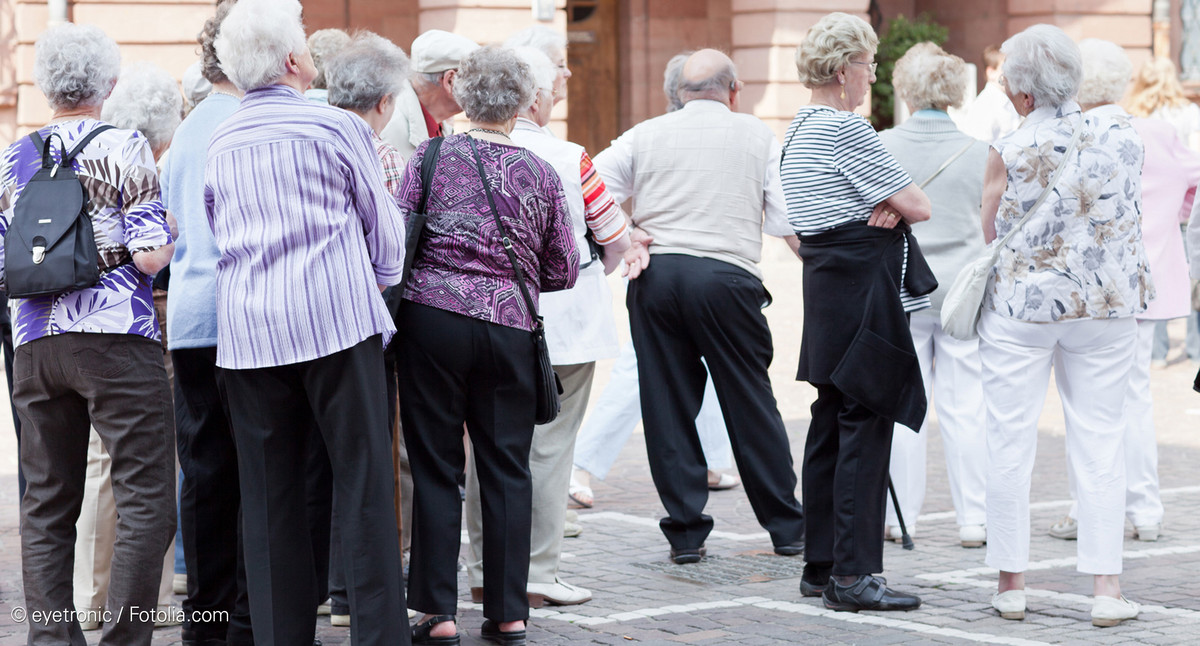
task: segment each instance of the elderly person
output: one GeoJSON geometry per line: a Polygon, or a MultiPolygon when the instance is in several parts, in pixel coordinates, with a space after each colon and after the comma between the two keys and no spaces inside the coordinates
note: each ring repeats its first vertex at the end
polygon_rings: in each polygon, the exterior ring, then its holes
{"type": "MultiPolygon", "coordinates": [[[[68,23],[48,28],[35,43],[34,78],[53,110],[50,123],[36,132],[43,141],[52,141],[55,158],[87,141],[72,165],[87,195],[87,215],[92,221],[102,277],[96,285],[53,295],[10,299],[16,349],[13,399],[22,427],[20,464],[28,484],[21,506],[22,576],[28,613],[68,613],[65,621],[29,622],[28,643],[85,645],[72,598],[72,551],[84,487],[89,428],[93,426],[110,452],[113,493],[118,515],[106,614],[104,643],[149,643],[154,619],[148,616],[116,617],[120,608],[154,608],[163,565],[163,555],[174,532],[174,462],[170,396],[151,291],[151,277],[169,263],[174,247],[162,204],[151,145],[137,131],[109,127],[100,120],[102,105],[117,81],[121,58],[116,43],[96,28],[68,23]]],[[[40,166],[41,151],[30,137],[9,145],[0,163],[0,234],[7,233],[26,185],[40,166]]]]}
{"type": "MultiPolygon", "coordinates": [[[[75,607],[80,610],[102,611],[106,605],[117,519],[110,473],[111,459],[99,435],[93,429],[89,438],[87,476],[77,530],[75,556],[75,607]]],[[[102,110],[100,119],[116,127],[140,132],[150,145],[155,161],[160,160],[170,144],[181,117],[183,100],[175,80],[164,70],[148,61],[125,66],[102,110]]],[[[174,550],[169,547],[164,557],[164,571],[158,594],[158,608],[163,614],[157,625],[178,625],[178,608],[173,611],[174,550]]],[[[81,628],[86,631],[100,628],[102,613],[96,612],[80,621],[81,628]]]]}
{"type": "MultiPolygon", "coordinates": [[[[1126,469],[1125,514],[1134,528],[1134,537],[1142,541],[1156,541],[1161,530],[1164,511],[1159,489],[1157,450],[1150,382],[1150,372],[1156,325],[1170,319],[1188,315],[1191,307],[1187,260],[1180,227],[1187,222],[1200,176],[1200,154],[1186,148],[1170,124],[1158,119],[1132,118],[1131,122],[1146,149],[1142,174],[1142,235],[1156,296],[1137,318],[1138,335],[1126,402],[1124,449],[1126,469]]],[[[1082,80],[1077,99],[1088,114],[1130,121],[1130,115],[1116,103],[1124,97],[1133,69],[1126,52],[1113,42],[1087,38],[1079,43],[1084,62],[1082,80]]],[[[1074,504],[1069,514],[1051,528],[1050,536],[1075,540],[1078,534],[1078,508],[1074,504]]],[[[1078,500],[1075,472],[1068,461],[1068,474],[1072,500],[1078,500]]]]}
{"type": "Polygon", "coordinates": [[[924,420],[926,401],[920,385],[921,375],[906,314],[929,306],[928,294],[937,284],[912,240],[909,224],[930,219],[930,201],[881,142],[866,120],[852,111],[863,102],[874,76],[877,36],[863,19],[833,12],[814,24],[795,53],[799,80],[813,92],[810,104],[799,110],[786,134],[781,172],[790,223],[800,237],[805,317],[797,380],[808,381],[818,389],[805,449],[802,489],[807,520],[806,564],[800,590],[804,596],[822,596],[825,607],[837,610],[909,610],[920,605],[918,597],[888,588],[883,579],[872,575],[882,570],[883,512],[894,423],[917,429],[924,420]],[[879,350],[854,342],[857,338],[873,339],[879,350]]]}
{"type": "Polygon", "coordinates": [[[318,103],[328,104],[327,62],[351,43],[351,37],[344,30],[333,28],[326,28],[314,32],[307,38],[307,45],[312,55],[317,74],[310,86],[304,93],[307,98],[318,103]]]}
{"type": "MultiPolygon", "coordinates": [[[[544,25],[533,25],[518,32],[512,36],[505,42],[505,46],[510,48],[529,47],[539,51],[549,59],[555,72],[552,91],[552,102],[555,106],[566,98],[566,82],[572,75],[567,63],[567,39],[564,33],[544,25]]],[[[546,114],[545,119],[549,123],[550,117],[546,114]]]]}
{"type": "Polygon", "coordinates": [[[534,385],[535,354],[530,335],[537,313],[529,312],[522,292],[528,292],[537,304],[538,293],[572,288],[578,275],[579,255],[561,182],[553,167],[510,139],[519,111],[533,99],[534,85],[528,66],[509,50],[490,47],[475,51],[462,62],[453,90],[470,123],[468,133],[443,139],[431,186],[423,186],[421,170],[428,145],[420,146],[406,169],[401,206],[411,213],[427,192],[427,219],[397,320],[406,332],[398,338],[400,410],[414,477],[414,529],[409,591],[412,607],[427,613],[414,628],[413,644],[457,644],[455,587],[461,518],[456,476],[464,467],[463,424],[472,443],[481,504],[484,637],[508,644],[524,644],[531,529],[530,449],[533,436],[536,395],[534,385]],[[513,266],[501,240],[510,241],[519,266],[513,266]]]}
{"type": "Polygon", "coordinates": [[[237,456],[234,438],[228,422],[229,402],[219,386],[217,360],[216,270],[221,255],[206,216],[204,197],[204,176],[209,141],[215,130],[239,108],[241,93],[223,71],[213,43],[234,2],[221,2],[199,33],[201,75],[212,89],[190,112],[177,129],[162,175],[164,204],[176,216],[181,234],[171,268],[172,275],[167,305],[168,343],[174,367],[175,418],[179,461],[184,476],[180,492],[180,519],[187,576],[182,635],[185,644],[226,641],[231,646],[245,646],[253,643],[247,599],[237,591],[245,589],[245,565],[239,557],[242,529],[237,456]]]}
{"type": "Polygon", "coordinates": [[[970,102],[962,116],[962,130],[968,134],[990,144],[1000,137],[1008,134],[1017,128],[1020,122],[1020,117],[1012,106],[1000,82],[1004,54],[995,45],[989,45],[982,53],[985,71],[985,88],[970,102]]]}
{"type": "MultiPolygon", "coordinates": [[[[981,254],[984,248],[978,213],[988,146],[959,130],[946,111],[962,103],[966,75],[965,62],[930,42],[914,45],[895,64],[893,82],[898,96],[907,104],[912,117],[899,126],[879,134],[883,144],[909,176],[920,182],[931,203],[932,219],[913,227],[913,232],[941,288],[930,294],[931,308],[911,314],[910,329],[921,370],[926,399],[934,398],[943,442],[950,490],[956,514],[961,546],[981,547],[986,539],[984,498],[987,454],[977,340],[959,341],[942,331],[939,314],[945,293],[963,267],[981,254]]],[[[903,515],[911,523],[919,516],[925,495],[926,447],[929,426],[927,418],[916,435],[899,424],[894,429],[889,471],[903,515]]],[[[893,507],[887,506],[887,536],[901,538],[893,507]]]]}
{"type": "MultiPolygon", "coordinates": [[[[533,494],[530,566],[527,588],[531,606],[580,604],[591,599],[590,591],[562,581],[558,575],[575,438],[587,407],[597,360],[615,357],[619,348],[616,326],[612,316],[612,295],[604,275],[615,268],[630,245],[626,217],[594,170],[591,158],[581,146],[560,140],[545,131],[554,103],[557,68],[541,50],[522,45],[514,50],[529,68],[537,89],[532,104],[521,110],[511,133],[512,142],[528,149],[553,167],[563,185],[575,247],[583,262],[574,288],[547,294],[539,298],[540,314],[544,317],[550,358],[565,390],[560,397],[562,409],[555,421],[535,427],[529,461],[533,494]],[[590,250],[588,236],[602,249],[599,256],[590,250]]],[[[468,574],[473,600],[484,600],[479,472],[473,460],[468,463],[466,505],[470,543],[468,574]]]]}
{"type": "Polygon", "coordinates": [[[397,98],[396,112],[381,134],[382,139],[394,146],[406,160],[411,157],[417,146],[430,137],[453,134],[452,118],[463,111],[452,91],[454,81],[461,60],[478,48],[478,44],[464,37],[440,30],[432,29],[423,33],[414,40],[410,49],[412,73],[397,98]]]}
{"type": "Polygon", "coordinates": [[[1121,568],[1125,492],[1124,409],[1137,336],[1136,318],[1153,296],[1140,227],[1142,144],[1127,119],[1101,113],[1083,114],[1074,99],[1083,73],[1079,48],[1057,27],[1035,24],[1003,44],[1005,87],[1024,123],[1017,131],[998,140],[989,154],[981,212],[985,241],[1004,236],[1005,244],[988,280],[979,328],[990,462],[987,483],[988,566],[1000,570],[998,592],[991,601],[1003,618],[1020,619],[1025,615],[1025,574],[1029,559],[1029,490],[1037,443],[1037,422],[1053,364],[1064,411],[1068,456],[1077,482],[1079,531],[1077,569],[1094,575],[1093,625],[1111,626],[1137,615],[1139,606],[1122,598],[1118,578],[1121,568]]]}
{"type": "Polygon", "coordinates": [[[395,331],[378,288],[400,281],[404,255],[402,214],[385,188],[368,126],[356,115],[306,100],[302,93],[316,75],[296,0],[241,0],[228,12],[214,44],[223,71],[245,95],[238,109],[216,129],[209,144],[204,189],[205,209],[221,255],[216,268],[217,364],[228,398],[241,487],[247,585],[256,643],[312,644],[320,583],[317,573],[305,502],[306,471],[300,468],[310,442],[323,443],[328,453],[356,642],[367,644],[407,643],[393,497],[382,350],[395,331]]]}

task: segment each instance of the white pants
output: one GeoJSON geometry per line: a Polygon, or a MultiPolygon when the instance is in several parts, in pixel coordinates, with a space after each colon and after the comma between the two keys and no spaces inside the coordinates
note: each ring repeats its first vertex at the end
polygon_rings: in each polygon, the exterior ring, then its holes
{"type": "Polygon", "coordinates": [[[1052,364],[1064,410],[1067,457],[1076,474],[1079,514],[1078,521],[1077,570],[1094,575],[1115,575],[1121,572],[1125,478],[1123,409],[1128,391],[1137,327],[1134,319],[1084,320],[1038,324],[1009,319],[985,310],[979,326],[980,350],[987,417],[987,443],[991,460],[987,482],[988,566],[1007,572],[1024,572],[1029,562],[1030,528],[1029,494],[1037,442],[1037,423],[1044,401],[1052,364]]]}
{"type": "MultiPolygon", "coordinates": [[[[1150,365],[1156,324],[1156,320],[1138,320],[1137,341],[1130,376],[1125,412],[1126,416],[1124,446],[1126,469],[1126,486],[1125,515],[1135,527],[1161,524],[1164,513],[1159,488],[1157,448],[1150,379],[1150,365]]],[[[1072,502],[1070,516],[1077,519],[1077,488],[1072,464],[1068,462],[1067,474],[1072,502]]]]}
{"type": "MultiPolygon", "coordinates": [[[[943,442],[949,485],[958,525],[983,525],[986,519],[985,494],[988,462],[978,341],[960,341],[943,333],[938,316],[916,312],[912,317],[910,327],[921,370],[926,396],[936,406],[943,442]]],[[[895,425],[890,464],[890,474],[907,526],[914,526],[923,504],[926,486],[926,445],[929,428],[928,415],[918,434],[901,425],[895,425]]],[[[898,525],[894,508],[889,500],[886,506],[887,525],[898,525]]]]}
{"type": "MultiPolygon", "coordinates": [[[[76,609],[80,611],[104,609],[106,603],[116,536],[117,513],[110,474],[111,459],[94,428],[90,433],[84,492],[77,528],[73,582],[73,590],[76,609]]],[[[158,606],[167,606],[173,602],[174,555],[174,532],[172,540],[165,554],[159,592],[158,606]]]]}
{"type": "MultiPolygon", "coordinates": [[[[603,481],[641,418],[640,394],[636,355],[631,342],[626,342],[612,369],[609,383],[597,400],[590,416],[579,432],[575,449],[574,466],[603,481]]],[[[701,408],[695,422],[708,469],[727,469],[732,466],[730,442],[710,374],[706,384],[701,408]]]]}

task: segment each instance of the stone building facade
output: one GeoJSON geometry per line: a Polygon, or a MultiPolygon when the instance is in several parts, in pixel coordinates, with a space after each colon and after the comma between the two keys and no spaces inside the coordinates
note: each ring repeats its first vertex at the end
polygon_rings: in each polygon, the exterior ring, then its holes
{"type": "MultiPolygon", "coordinates": [[[[1200,83],[1200,0],[302,0],[309,30],[331,27],[371,29],[391,39],[405,49],[422,29],[438,28],[456,32],[483,43],[498,43],[535,20],[539,10],[550,25],[566,31],[571,41],[569,99],[558,107],[556,129],[597,153],[617,133],[664,110],[661,82],[663,66],[671,56],[683,50],[714,46],[731,53],[746,84],[741,110],[755,114],[781,132],[798,106],[807,102],[807,92],[795,79],[793,52],[809,26],[830,10],[857,13],[879,25],[898,14],[912,16],[925,12],[951,29],[946,49],[978,64],[984,46],[1000,43],[1009,35],[1039,21],[1057,24],[1075,38],[1098,37],[1126,46],[1137,65],[1155,49],[1169,55],[1200,83]]],[[[99,26],[121,43],[124,61],[153,60],[178,77],[197,56],[195,37],[214,7],[213,0],[0,0],[0,145],[45,122],[50,114],[32,79],[33,42],[55,16],[99,26]]]]}

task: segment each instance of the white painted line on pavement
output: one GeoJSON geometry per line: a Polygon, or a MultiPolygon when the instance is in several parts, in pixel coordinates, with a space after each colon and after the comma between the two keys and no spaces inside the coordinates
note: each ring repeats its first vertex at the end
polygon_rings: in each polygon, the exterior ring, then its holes
{"type": "MultiPolygon", "coordinates": [[[[659,528],[659,521],[655,519],[636,516],[619,512],[596,512],[579,514],[580,522],[588,522],[596,520],[602,520],[612,521],[644,527],[652,528],[656,530],[659,528]]],[[[769,540],[769,534],[765,532],[746,534],[716,530],[710,532],[710,537],[736,541],[754,541],[769,540]]]]}
{"type": "MultiPolygon", "coordinates": [[[[543,608],[530,610],[531,617],[535,618],[569,622],[584,625],[599,625],[624,622],[671,614],[685,614],[714,609],[743,607],[747,606],[790,613],[819,617],[849,623],[873,625],[923,634],[957,638],[976,643],[1012,646],[1049,646],[1044,642],[967,631],[896,618],[894,614],[888,616],[833,611],[819,606],[774,600],[763,597],[742,597],[729,599],[627,611],[604,616],[587,616],[543,608]]],[[[482,610],[481,604],[460,601],[458,607],[462,609],[482,610]]]]}

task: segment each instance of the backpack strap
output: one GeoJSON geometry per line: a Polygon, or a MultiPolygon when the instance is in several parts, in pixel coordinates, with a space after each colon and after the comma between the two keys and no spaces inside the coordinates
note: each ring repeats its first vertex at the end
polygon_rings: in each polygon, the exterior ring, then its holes
{"type": "Polygon", "coordinates": [[[63,150],[63,157],[58,166],[67,166],[72,163],[75,157],[98,135],[108,130],[114,129],[114,125],[104,124],[95,128],[81,139],[71,151],[67,152],[65,143],[61,135],[52,131],[44,142],[37,130],[28,135],[37,150],[41,151],[42,161],[42,168],[50,169],[54,164],[50,154],[52,149],[52,141],[54,137],[58,137],[63,150]]]}
{"type": "Polygon", "coordinates": [[[71,163],[80,152],[98,135],[108,130],[114,129],[114,125],[104,124],[95,128],[79,141],[76,145],[70,152],[65,154],[62,160],[61,165],[65,166],[71,163]]]}

